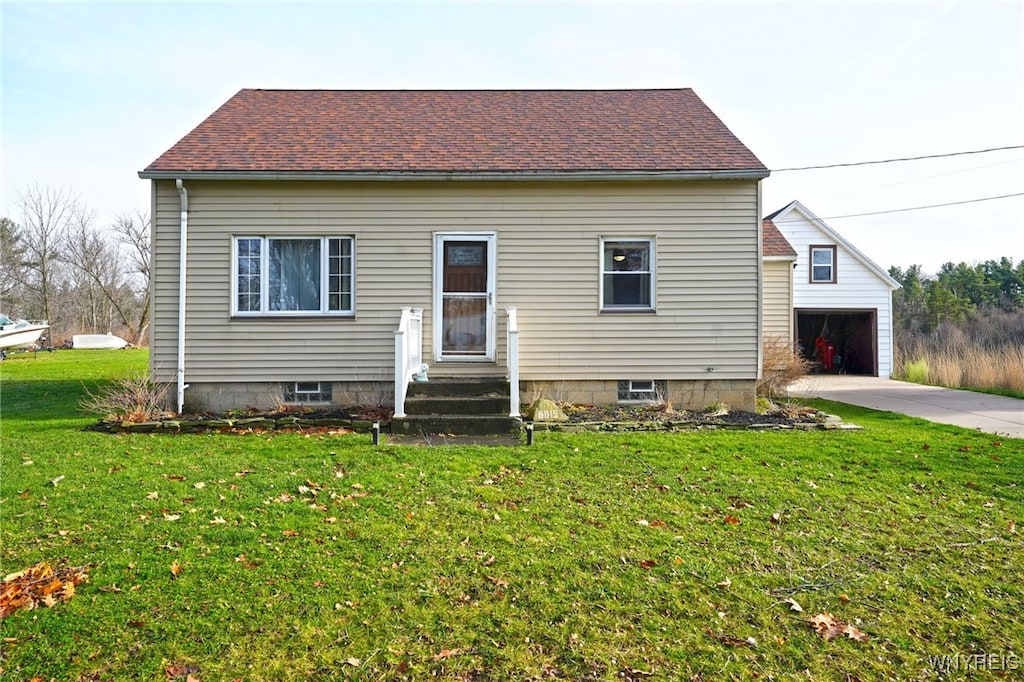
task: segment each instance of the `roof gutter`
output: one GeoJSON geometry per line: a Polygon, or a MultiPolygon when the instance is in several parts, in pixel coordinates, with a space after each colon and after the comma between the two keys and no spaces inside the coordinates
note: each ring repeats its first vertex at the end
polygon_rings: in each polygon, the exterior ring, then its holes
{"type": "Polygon", "coordinates": [[[236,171],[226,170],[204,171],[181,171],[143,170],[138,174],[141,179],[162,180],[226,180],[377,181],[406,181],[413,180],[436,181],[617,181],[640,180],[759,180],[769,176],[770,170],[763,168],[732,170],[662,171],[511,171],[458,171],[450,172],[428,171],[345,172],[339,171],[236,171]]]}
{"type": "Polygon", "coordinates": [[[183,413],[184,391],[188,387],[185,381],[185,341],[186,319],[186,283],[188,204],[188,193],[181,178],[175,178],[175,183],[179,193],[180,201],[179,263],[178,320],[177,373],[177,414],[183,413]]]}

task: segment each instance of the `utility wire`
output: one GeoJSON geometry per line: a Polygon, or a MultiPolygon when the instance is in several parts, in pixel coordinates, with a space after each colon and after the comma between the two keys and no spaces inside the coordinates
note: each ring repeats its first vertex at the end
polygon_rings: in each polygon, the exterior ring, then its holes
{"type": "MultiPolygon", "coordinates": [[[[862,213],[831,216],[820,218],[821,221],[837,219],[880,215],[898,213],[967,204],[976,203],[1020,196],[1024,196],[1024,192],[1008,194],[945,203],[879,211],[862,213]]],[[[779,221],[777,224],[784,224],[790,222],[797,222],[802,219],[795,219],[779,221]]]]}
{"type": "Polygon", "coordinates": [[[1024,145],[1008,146],[948,153],[886,159],[845,163],[832,164],[776,169],[771,170],[772,173],[836,168],[883,164],[901,162],[979,154],[1024,148],[1024,145]]]}

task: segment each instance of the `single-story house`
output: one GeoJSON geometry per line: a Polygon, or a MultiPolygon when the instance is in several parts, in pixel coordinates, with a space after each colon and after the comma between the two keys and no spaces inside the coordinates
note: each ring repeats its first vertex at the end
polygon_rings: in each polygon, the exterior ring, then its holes
{"type": "Polygon", "coordinates": [[[893,365],[892,292],[901,287],[888,273],[797,200],[765,217],[763,224],[764,296],[764,334],[785,339],[815,363],[815,371],[868,375],[889,378],[893,365]]]}
{"type": "Polygon", "coordinates": [[[395,400],[398,413],[410,379],[508,378],[517,399],[537,396],[591,403],[666,398],[678,406],[699,408],[718,401],[751,409],[761,362],[761,239],[760,182],[770,171],[691,90],[581,90],[371,91],[243,89],[138,174],[152,185],[153,247],[151,369],[156,379],[176,383],[178,411],[274,406],[284,403],[362,403],[395,400]]]}

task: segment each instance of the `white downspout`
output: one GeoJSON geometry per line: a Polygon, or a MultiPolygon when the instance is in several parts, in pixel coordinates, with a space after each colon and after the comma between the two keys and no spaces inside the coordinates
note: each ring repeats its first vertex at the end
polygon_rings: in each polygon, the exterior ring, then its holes
{"type": "Polygon", "coordinates": [[[178,318],[177,376],[177,411],[179,415],[183,412],[184,392],[187,387],[185,380],[185,338],[186,316],[186,282],[188,201],[188,194],[181,178],[175,180],[180,197],[180,217],[178,318]]]}

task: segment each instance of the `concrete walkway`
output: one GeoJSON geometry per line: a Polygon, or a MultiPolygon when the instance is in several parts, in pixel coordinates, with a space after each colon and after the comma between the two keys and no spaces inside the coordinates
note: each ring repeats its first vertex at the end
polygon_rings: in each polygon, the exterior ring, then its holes
{"type": "Polygon", "coordinates": [[[843,375],[811,375],[789,386],[790,395],[808,398],[820,398],[880,410],[890,411],[933,421],[1015,438],[1024,438],[1024,400],[967,391],[928,386],[874,377],[843,375]]]}

